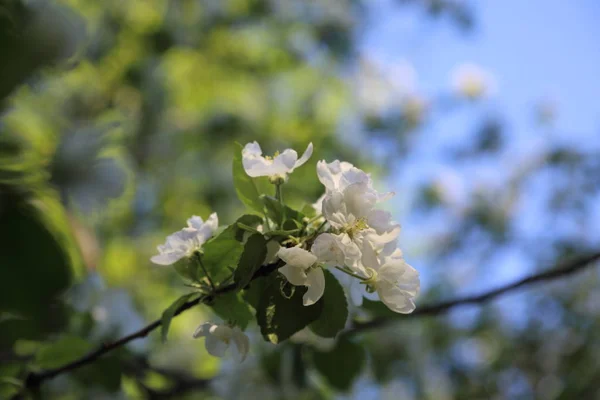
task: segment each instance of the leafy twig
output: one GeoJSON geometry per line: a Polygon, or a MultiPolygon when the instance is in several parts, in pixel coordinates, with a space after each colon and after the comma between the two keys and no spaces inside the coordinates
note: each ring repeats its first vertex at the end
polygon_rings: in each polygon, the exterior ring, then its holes
{"type": "MultiPolygon", "coordinates": [[[[539,273],[476,296],[471,296],[420,307],[414,312],[405,316],[402,320],[406,318],[413,319],[428,316],[434,316],[442,314],[456,307],[471,304],[479,305],[520,288],[569,276],[581,271],[590,266],[596,261],[600,260],[600,251],[573,259],[545,272],[539,273]]],[[[144,337],[162,325],[159,318],[143,328],[112,343],[102,345],[97,349],[74,361],[60,367],[39,372],[30,372],[25,381],[24,388],[31,390],[35,390],[45,381],[93,362],[102,356],[136,339],[144,337]]],[[[353,335],[398,322],[401,318],[376,318],[370,321],[362,323],[357,323],[342,334],[346,335],[353,335]]],[[[265,265],[253,276],[253,280],[259,277],[268,275],[280,267],[279,263],[265,265]]],[[[174,317],[200,303],[203,297],[183,304],[174,314],[174,317]]],[[[236,284],[232,283],[216,289],[215,294],[230,292],[236,289],[236,284]]]]}

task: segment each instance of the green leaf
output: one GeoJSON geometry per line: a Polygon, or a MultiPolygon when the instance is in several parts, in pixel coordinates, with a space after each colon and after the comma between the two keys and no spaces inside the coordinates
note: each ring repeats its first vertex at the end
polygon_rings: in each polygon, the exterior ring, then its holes
{"type": "Polygon", "coordinates": [[[233,176],[234,186],[238,197],[245,206],[261,214],[263,213],[264,206],[260,199],[260,194],[254,181],[244,170],[242,162],[242,152],[243,146],[237,142],[235,145],[235,151],[233,159],[233,176]]]}
{"type": "Polygon", "coordinates": [[[298,211],[294,210],[287,206],[281,204],[276,198],[269,196],[265,195],[261,195],[260,198],[264,204],[266,208],[267,212],[267,216],[272,220],[277,223],[278,226],[282,226],[284,220],[294,220],[301,224],[304,217],[304,215],[298,211]]]}
{"type": "Polygon", "coordinates": [[[172,303],[168,308],[163,311],[161,318],[161,338],[163,342],[166,342],[167,337],[171,322],[172,318],[175,316],[175,312],[184,304],[189,301],[195,300],[201,296],[201,294],[194,292],[182,296],[172,303]]]}
{"type": "Polygon", "coordinates": [[[178,274],[186,281],[191,282],[198,282],[198,271],[199,267],[198,262],[194,257],[185,257],[181,259],[174,264],[173,263],[173,267],[178,274]]]}
{"type": "Polygon", "coordinates": [[[319,318],[308,326],[313,332],[322,337],[331,338],[335,337],[345,326],[348,315],[348,309],[347,302],[343,288],[331,272],[324,270],[325,278],[325,287],[326,289],[322,298],[323,305],[323,309],[319,318]]]}
{"type": "Polygon", "coordinates": [[[333,387],[342,391],[348,391],[351,387],[352,383],[359,375],[363,367],[365,360],[365,353],[362,346],[351,341],[347,338],[341,337],[331,351],[326,352],[322,352],[315,350],[313,353],[313,362],[316,369],[329,383],[333,387]]]}
{"type": "Polygon", "coordinates": [[[91,351],[92,345],[85,340],[77,336],[65,336],[54,342],[45,344],[36,352],[35,361],[38,367],[44,369],[50,369],[58,367],[71,362],[91,351]]]}
{"type": "Polygon", "coordinates": [[[212,307],[215,313],[225,321],[230,321],[234,323],[243,330],[245,330],[248,324],[253,319],[253,314],[248,303],[244,299],[240,293],[231,292],[217,296],[212,307]]]}
{"type": "Polygon", "coordinates": [[[252,279],[254,275],[262,265],[267,254],[267,242],[261,233],[256,233],[249,237],[244,247],[244,250],[240,258],[238,266],[235,272],[235,276],[234,278],[238,289],[243,289],[252,279]]]}
{"type": "Polygon", "coordinates": [[[265,287],[269,280],[265,277],[261,277],[253,280],[247,285],[243,291],[243,296],[250,306],[256,310],[258,309],[259,302],[265,287]]]}
{"type": "Polygon", "coordinates": [[[218,237],[213,239],[205,244],[202,259],[204,265],[210,277],[215,284],[228,278],[231,274],[230,268],[235,268],[244,249],[244,244],[228,235],[226,230],[218,237]]]}
{"type": "MultiPolygon", "coordinates": [[[[214,283],[220,282],[230,277],[232,269],[235,269],[239,262],[241,256],[244,251],[243,241],[251,234],[238,226],[240,224],[255,228],[264,221],[262,218],[256,215],[247,214],[240,217],[234,223],[230,225],[217,236],[208,241],[203,248],[204,253],[202,259],[205,267],[214,283]]],[[[204,274],[200,267],[198,273],[204,274]]]]}
{"type": "Polygon", "coordinates": [[[287,298],[282,294],[282,287],[287,284],[287,280],[280,274],[273,273],[268,277],[268,281],[261,295],[257,310],[257,322],[261,329],[261,333],[266,340],[276,344],[285,340],[317,319],[321,313],[324,304],[320,301],[313,305],[307,306],[303,305],[302,298],[307,289],[306,287],[296,287],[292,295],[287,298]]]}
{"type": "Polygon", "coordinates": [[[306,217],[310,218],[314,218],[317,214],[316,210],[315,209],[312,204],[304,204],[301,211],[306,217]]]}

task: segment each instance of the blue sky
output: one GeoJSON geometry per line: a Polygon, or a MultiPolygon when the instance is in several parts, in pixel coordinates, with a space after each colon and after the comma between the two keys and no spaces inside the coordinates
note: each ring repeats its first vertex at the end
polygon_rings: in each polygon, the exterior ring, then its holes
{"type": "Polygon", "coordinates": [[[361,39],[363,52],[380,61],[391,64],[404,60],[411,62],[418,73],[418,86],[429,93],[448,86],[450,72],[456,65],[466,61],[478,64],[490,70],[495,76],[498,88],[495,98],[499,107],[505,111],[517,130],[524,134],[531,123],[531,108],[536,102],[548,96],[557,101],[559,116],[556,127],[570,136],[595,134],[600,122],[600,80],[598,76],[600,68],[600,26],[597,22],[600,15],[600,2],[593,0],[566,1],[562,0],[511,0],[470,2],[475,6],[476,28],[467,35],[446,21],[436,21],[423,17],[422,12],[413,7],[398,6],[394,0],[378,0],[371,3],[370,24],[361,39]]]}
{"type": "MultiPolygon", "coordinates": [[[[391,177],[389,184],[399,195],[391,206],[403,227],[401,246],[419,244],[412,234],[426,232],[421,222],[415,222],[410,214],[413,210],[407,209],[414,183],[427,174],[438,174],[440,170],[456,171],[453,164],[444,165],[443,156],[448,146],[469,137],[483,114],[499,114],[506,125],[510,151],[499,161],[509,164],[524,162],[526,157],[518,158],[515,154],[526,154],[557,142],[600,146],[600,78],[600,26],[597,22],[600,12],[600,2],[593,0],[512,0],[472,2],[476,23],[473,31],[465,33],[447,20],[433,20],[425,16],[420,8],[400,6],[395,0],[378,0],[370,3],[367,28],[360,36],[361,53],[385,68],[409,63],[416,70],[415,90],[433,98],[450,91],[450,76],[455,67],[466,62],[478,64],[493,74],[496,88],[492,97],[480,104],[466,106],[445,115],[437,115],[420,133],[420,143],[410,153],[408,166],[391,177]],[[535,105],[548,98],[556,104],[557,116],[551,127],[540,129],[534,118],[535,105]]],[[[499,251],[496,260],[490,260],[494,275],[485,270],[477,272],[486,279],[478,282],[477,291],[523,276],[529,267],[523,255],[512,251],[499,251]]],[[[487,169],[479,165],[467,172],[467,183],[499,176],[498,163],[494,161],[487,169]]],[[[544,225],[523,219],[522,225],[534,236],[544,225]]],[[[434,277],[427,273],[427,267],[422,264],[423,286],[428,287],[434,277]]],[[[471,285],[463,285],[462,292],[473,292],[471,285]]],[[[463,266],[464,277],[475,271],[463,266]]],[[[413,249],[412,259],[417,262],[418,249],[413,249]]]]}

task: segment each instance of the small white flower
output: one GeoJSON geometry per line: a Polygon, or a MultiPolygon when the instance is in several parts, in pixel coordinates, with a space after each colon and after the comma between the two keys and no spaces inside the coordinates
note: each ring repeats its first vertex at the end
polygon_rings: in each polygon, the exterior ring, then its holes
{"type": "Polygon", "coordinates": [[[378,200],[378,194],[369,188],[369,184],[365,182],[358,182],[348,185],[342,192],[338,191],[330,192],[323,201],[323,215],[333,228],[341,233],[347,234],[353,242],[357,244],[361,250],[368,244],[375,249],[381,249],[384,245],[393,241],[397,238],[400,232],[400,225],[392,221],[391,213],[374,208],[378,200]]]}
{"type": "Polygon", "coordinates": [[[313,146],[311,142],[299,160],[298,155],[296,151],[291,149],[287,149],[281,153],[277,154],[273,157],[263,156],[260,145],[256,141],[251,143],[246,144],[242,151],[242,160],[243,166],[247,174],[252,177],[268,176],[274,178],[281,178],[286,179],[287,174],[291,173],[294,169],[306,163],[311,156],[313,151],[313,146]]]}
{"type": "Polygon", "coordinates": [[[194,251],[201,249],[203,244],[212,236],[218,227],[218,217],[216,213],[212,213],[205,222],[199,216],[193,216],[186,221],[189,226],[167,237],[165,244],[157,246],[159,254],[151,257],[151,261],[156,264],[163,265],[170,265],[185,257],[191,256],[194,251]]]}
{"type": "Polygon", "coordinates": [[[196,330],[193,335],[194,338],[205,337],[205,346],[208,353],[216,357],[223,357],[229,347],[232,340],[238,352],[234,353],[239,362],[244,361],[249,351],[249,338],[241,331],[239,327],[231,327],[227,325],[214,324],[206,322],[200,325],[196,330]]]}
{"type": "Polygon", "coordinates": [[[291,284],[298,286],[305,286],[309,288],[303,297],[303,305],[308,306],[314,304],[321,298],[324,292],[325,284],[325,279],[322,266],[341,266],[350,264],[353,265],[357,263],[360,256],[360,252],[357,247],[344,235],[337,235],[325,233],[318,236],[315,240],[310,251],[305,250],[299,247],[287,248],[281,248],[277,254],[286,264],[282,267],[279,270],[291,284]]]}
{"type": "Polygon", "coordinates": [[[287,264],[282,267],[279,270],[291,284],[298,286],[305,286],[309,288],[303,297],[303,305],[310,306],[317,302],[322,296],[324,292],[325,282],[324,274],[322,269],[317,263],[317,257],[309,251],[296,247],[291,248],[283,248],[279,250],[278,255],[287,264]]]}
{"type": "Polygon", "coordinates": [[[399,249],[395,249],[390,255],[388,249],[385,249],[373,262],[366,265],[369,279],[365,280],[364,284],[357,285],[355,280],[350,288],[352,299],[360,304],[360,287],[366,285],[366,293],[362,291],[361,295],[374,300],[378,298],[389,308],[393,311],[399,313],[410,313],[415,309],[414,298],[418,295],[420,288],[420,281],[418,272],[403,259],[402,253],[399,249]]]}

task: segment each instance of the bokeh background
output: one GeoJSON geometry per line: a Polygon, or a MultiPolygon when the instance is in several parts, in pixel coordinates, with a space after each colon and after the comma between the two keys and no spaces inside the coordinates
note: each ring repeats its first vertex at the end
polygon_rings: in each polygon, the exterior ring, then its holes
{"type": "MultiPolygon", "coordinates": [[[[0,399],[14,395],[27,371],[62,365],[69,355],[115,339],[144,326],[187,290],[173,270],[150,264],[149,258],[167,234],[180,229],[191,214],[206,217],[215,210],[225,225],[244,211],[232,186],[231,163],[235,142],[259,141],[268,152],[291,147],[300,152],[312,141],[316,152],[308,164],[294,172],[285,191],[294,206],[314,202],[323,191],[314,171],[318,159],[349,161],[373,174],[378,186],[397,193],[386,205],[403,227],[400,244],[407,260],[421,272],[422,290],[416,307],[490,289],[600,247],[600,138],[599,133],[600,5],[593,0],[468,1],[454,0],[68,0],[42,1],[4,0],[0,2],[0,399]]],[[[578,275],[507,295],[489,304],[462,307],[434,317],[407,319],[352,338],[366,350],[350,380],[339,382],[322,375],[304,350],[309,346],[326,350],[332,343],[304,336],[281,346],[266,345],[251,326],[251,357],[242,365],[208,356],[202,341],[190,338],[197,325],[214,317],[200,306],[174,319],[168,342],[161,344],[158,333],[137,341],[92,365],[45,382],[40,398],[63,399],[217,398],[330,399],[591,399],[600,397],[600,363],[598,270],[591,267],[578,275]]]]}

